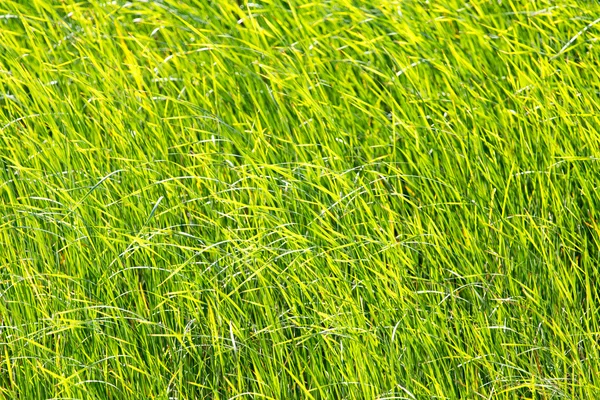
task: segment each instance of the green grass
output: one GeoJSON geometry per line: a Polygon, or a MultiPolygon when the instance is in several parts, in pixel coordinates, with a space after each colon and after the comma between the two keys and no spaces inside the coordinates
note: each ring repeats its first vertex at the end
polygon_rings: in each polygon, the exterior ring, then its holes
{"type": "Polygon", "coordinates": [[[455,0],[262,0],[252,3],[230,0],[148,0],[144,1],[4,0],[0,2],[0,399],[517,399],[600,398],[600,191],[600,4],[595,1],[455,0]]]}

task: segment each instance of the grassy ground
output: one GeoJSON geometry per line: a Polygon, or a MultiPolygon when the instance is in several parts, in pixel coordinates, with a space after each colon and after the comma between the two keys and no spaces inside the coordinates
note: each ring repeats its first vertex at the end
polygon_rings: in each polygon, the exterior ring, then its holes
{"type": "Polygon", "coordinates": [[[599,253],[600,112],[600,6],[596,1],[312,0],[261,0],[255,3],[227,0],[149,0],[143,1],[1,0],[0,11],[0,398],[13,399],[431,399],[600,398],[599,253]]]}

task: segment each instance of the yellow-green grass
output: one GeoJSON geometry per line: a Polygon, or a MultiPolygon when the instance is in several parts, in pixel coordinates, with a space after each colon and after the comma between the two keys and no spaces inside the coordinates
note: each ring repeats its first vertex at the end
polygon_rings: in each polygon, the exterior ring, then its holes
{"type": "Polygon", "coordinates": [[[600,398],[599,319],[600,113],[600,4],[589,0],[528,1],[380,0],[260,0],[255,3],[230,0],[149,0],[143,1],[1,0],[0,9],[0,399],[517,399],[600,398]]]}

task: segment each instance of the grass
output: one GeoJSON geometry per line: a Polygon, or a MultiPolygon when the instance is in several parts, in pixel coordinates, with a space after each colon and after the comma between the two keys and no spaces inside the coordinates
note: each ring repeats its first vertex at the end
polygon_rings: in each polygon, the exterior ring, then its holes
{"type": "Polygon", "coordinates": [[[600,398],[599,253],[600,102],[600,3],[581,0],[474,0],[466,3],[453,0],[262,0],[256,3],[228,0],[150,0],[144,1],[2,0],[0,8],[0,399],[517,399],[600,398]]]}

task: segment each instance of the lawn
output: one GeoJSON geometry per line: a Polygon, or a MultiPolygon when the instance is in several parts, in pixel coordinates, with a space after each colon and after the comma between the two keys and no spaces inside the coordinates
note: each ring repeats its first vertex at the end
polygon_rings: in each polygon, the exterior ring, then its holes
{"type": "Polygon", "coordinates": [[[588,0],[259,0],[255,3],[244,0],[0,0],[0,399],[278,399],[598,399],[600,392],[600,3],[588,0]]]}

